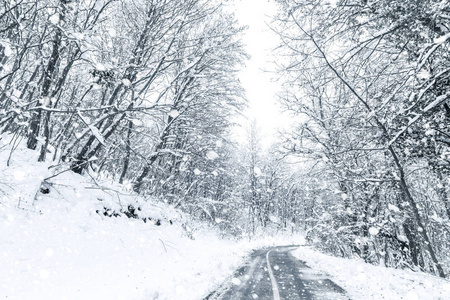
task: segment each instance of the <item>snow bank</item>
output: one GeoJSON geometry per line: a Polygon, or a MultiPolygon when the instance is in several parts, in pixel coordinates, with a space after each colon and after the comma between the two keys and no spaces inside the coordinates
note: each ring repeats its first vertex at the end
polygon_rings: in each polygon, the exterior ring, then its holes
{"type": "Polygon", "coordinates": [[[201,299],[234,272],[250,249],[251,245],[245,246],[233,241],[220,239],[211,228],[198,226],[183,213],[167,206],[142,199],[113,183],[101,182],[69,172],[65,172],[50,180],[44,193],[40,192],[42,179],[51,175],[47,164],[37,163],[37,153],[24,148],[23,141],[13,146],[9,137],[4,137],[0,143],[0,299],[46,299],[201,299]],[[145,224],[142,219],[127,218],[123,213],[118,217],[104,216],[105,208],[118,212],[137,202],[144,208],[136,214],[148,220],[145,224]],[[10,151],[17,146],[11,157],[10,151]],[[192,232],[191,227],[198,227],[192,232]]]}
{"type": "Polygon", "coordinates": [[[399,299],[412,300],[427,299],[440,300],[449,299],[450,291],[450,282],[446,280],[423,273],[417,273],[406,270],[399,270],[367,264],[361,261],[333,257],[322,254],[312,250],[308,247],[301,247],[293,251],[293,255],[299,259],[306,262],[308,266],[319,272],[328,274],[332,280],[346,290],[350,298],[354,300],[379,299],[399,299]]]}

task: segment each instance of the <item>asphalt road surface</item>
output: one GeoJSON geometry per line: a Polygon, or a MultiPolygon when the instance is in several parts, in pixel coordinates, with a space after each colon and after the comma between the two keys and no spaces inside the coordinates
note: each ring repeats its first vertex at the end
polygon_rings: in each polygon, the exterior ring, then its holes
{"type": "Polygon", "coordinates": [[[256,299],[261,300],[285,300],[334,299],[339,300],[344,299],[348,300],[344,290],[323,275],[318,274],[313,270],[300,261],[295,259],[290,253],[290,251],[297,248],[296,246],[285,246],[255,251],[246,265],[236,271],[233,278],[226,284],[205,298],[205,300],[252,300],[256,299]]]}

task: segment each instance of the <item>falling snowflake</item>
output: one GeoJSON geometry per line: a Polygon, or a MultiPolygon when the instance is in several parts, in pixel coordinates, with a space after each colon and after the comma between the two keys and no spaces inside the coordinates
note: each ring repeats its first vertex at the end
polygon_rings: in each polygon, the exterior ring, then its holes
{"type": "Polygon", "coordinates": [[[116,37],[117,34],[115,29],[111,28],[110,27],[109,32],[110,37],[116,37]]]}
{"type": "Polygon", "coordinates": [[[376,227],[372,227],[370,228],[369,229],[369,233],[374,236],[378,234],[379,233],[379,229],[375,228],[376,227]]]}
{"type": "Polygon", "coordinates": [[[394,212],[398,212],[400,211],[398,207],[394,205],[390,204],[388,205],[388,209],[394,212]]]}
{"type": "Polygon", "coordinates": [[[254,167],[254,173],[256,177],[260,176],[262,173],[261,169],[257,167],[254,167]]]}
{"type": "Polygon", "coordinates": [[[219,157],[219,156],[215,151],[211,150],[206,153],[206,158],[209,160],[213,160],[219,157]]]}
{"type": "Polygon", "coordinates": [[[127,87],[131,86],[131,81],[128,79],[123,79],[122,81],[123,85],[127,86],[127,87]]]}
{"type": "Polygon", "coordinates": [[[45,269],[41,269],[43,270],[40,270],[39,274],[41,279],[45,279],[44,280],[49,278],[50,274],[51,273],[47,270],[45,269]]]}
{"type": "Polygon", "coordinates": [[[418,294],[412,291],[409,291],[406,295],[404,299],[407,300],[419,300],[419,296],[417,295],[418,294]]]}
{"type": "Polygon", "coordinates": [[[168,115],[172,118],[177,118],[180,114],[178,110],[172,109],[169,113],[168,115]]]}
{"type": "Polygon", "coordinates": [[[143,125],[143,122],[140,120],[136,119],[132,119],[131,121],[134,125],[139,126],[143,125]]]}
{"type": "Polygon", "coordinates": [[[48,248],[45,253],[45,254],[47,257],[51,257],[55,254],[54,253],[53,249],[49,248],[48,248]]]}
{"type": "Polygon", "coordinates": [[[57,25],[59,23],[60,19],[58,14],[56,14],[52,15],[49,19],[49,20],[52,24],[57,25]]]}

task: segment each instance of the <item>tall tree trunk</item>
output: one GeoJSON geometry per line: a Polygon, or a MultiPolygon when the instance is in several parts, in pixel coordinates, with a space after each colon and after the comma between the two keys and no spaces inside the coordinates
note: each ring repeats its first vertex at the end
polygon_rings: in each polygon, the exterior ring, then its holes
{"type": "Polygon", "coordinates": [[[159,139],[159,143],[155,148],[154,152],[148,160],[142,171],[141,175],[137,178],[133,186],[133,190],[137,193],[139,193],[142,186],[143,181],[150,171],[150,169],[153,164],[157,159],[159,155],[158,156],[158,151],[165,148],[165,145],[167,137],[169,136],[174,119],[172,116],[168,116],[167,124],[161,135],[159,139]]]}
{"type": "MultiPolygon", "coordinates": [[[[76,58],[80,52],[78,48],[73,54],[70,59],[70,60],[63,70],[61,75],[51,94],[50,100],[48,103],[50,108],[55,108],[58,104],[52,102],[62,88],[66,80],[70,70],[74,63],[76,58]]],[[[50,140],[51,131],[50,130],[50,122],[51,112],[47,111],[44,116],[43,125],[44,129],[43,131],[43,135],[45,139],[45,143],[42,145],[39,158],[39,161],[45,161],[46,157],[47,150],[50,140]]],[[[61,14],[63,19],[64,14],[61,14]]]]}
{"type": "Polygon", "coordinates": [[[143,169],[140,176],[137,178],[133,186],[133,190],[137,193],[141,192],[140,191],[144,180],[147,176],[149,174],[151,165],[147,164],[146,164],[143,169]]]}
{"type": "Polygon", "coordinates": [[[420,267],[423,271],[424,265],[424,264],[423,260],[421,256],[421,250],[419,244],[417,240],[417,230],[414,229],[414,222],[409,216],[408,218],[403,225],[403,229],[408,240],[408,244],[411,257],[412,261],[414,265],[420,267]]]}
{"type": "Polygon", "coordinates": [[[437,169],[435,172],[439,181],[440,186],[438,188],[438,193],[444,205],[446,212],[448,218],[450,219],[450,201],[449,196],[447,191],[448,185],[446,180],[444,180],[441,170],[437,169]]]}
{"type": "MultiPolygon", "coordinates": [[[[55,36],[52,42],[53,46],[51,55],[43,75],[44,76],[42,86],[40,98],[37,104],[39,106],[44,106],[48,104],[51,106],[51,99],[48,99],[50,93],[50,89],[56,68],[60,55],[60,50],[62,39],[62,29],[57,25],[55,25],[55,36]]],[[[36,149],[39,133],[41,129],[41,120],[43,113],[42,109],[38,107],[36,112],[34,112],[30,125],[30,130],[27,142],[27,147],[30,149],[36,149]]],[[[46,140],[45,144],[48,144],[49,134],[49,127],[50,112],[48,111],[44,117],[44,137],[46,140]]],[[[63,20],[65,16],[65,6],[63,0],[60,0],[60,5],[61,13],[59,14],[60,20],[63,20]]],[[[46,146],[42,148],[39,160],[41,161],[45,159],[46,146]]]]}
{"type": "MultiPolygon", "coordinates": [[[[96,136],[91,136],[87,144],[86,143],[81,152],[78,155],[75,161],[72,165],[72,170],[77,173],[81,174],[83,170],[87,167],[87,163],[90,159],[96,155],[103,145],[99,140],[95,147],[91,149],[91,147],[96,139],[96,136]]],[[[122,113],[122,115],[109,126],[105,126],[105,130],[103,133],[103,139],[106,140],[114,133],[120,123],[125,117],[127,113],[122,113]]]]}
{"type": "Polygon", "coordinates": [[[133,122],[130,120],[128,123],[127,133],[126,146],[126,152],[124,160],[124,164],[122,172],[120,176],[119,183],[121,183],[122,184],[128,170],[131,152],[131,140],[130,138],[133,126],[133,122]]]}
{"type": "Polygon", "coordinates": [[[445,278],[445,274],[443,270],[442,266],[437,257],[434,250],[426,228],[423,223],[419,213],[419,210],[406,182],[403,167],[400,162],[395,151],[392,146],[389,146],[389,150],[391,153],[398,170],[400,179],[400,185],[402,190],[405,194],[407,200],[409,204],[414,218],[419,228],[418,230],[424,241],[425,246],[426,250],[429,254],[435,266],[437,272],[440,277],[445,278]]]}

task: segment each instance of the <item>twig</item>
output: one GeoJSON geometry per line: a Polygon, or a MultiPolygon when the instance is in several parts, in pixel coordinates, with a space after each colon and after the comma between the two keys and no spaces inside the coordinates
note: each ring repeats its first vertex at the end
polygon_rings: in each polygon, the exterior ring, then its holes
{"type": "MultiPolygon", "coordinates": [[[[72,171],[72,167],[57,173],[53,175],[43,179],[43,181],[46,181],[55,177],[56,177],[61,174],[69,171],[72,171]]],[[[81,166],[85,164],[89,163],[93,161],[96,161],[94,160],[90,160],[82,163],[78,163],[77,166],[81,166]]]]}
{"type": "Polygon", "coordinates": [[[159,239],[161,242],[163,246],[166,253],[167,253],[167,250],[164,242],[159,238],[159,239]]]}

